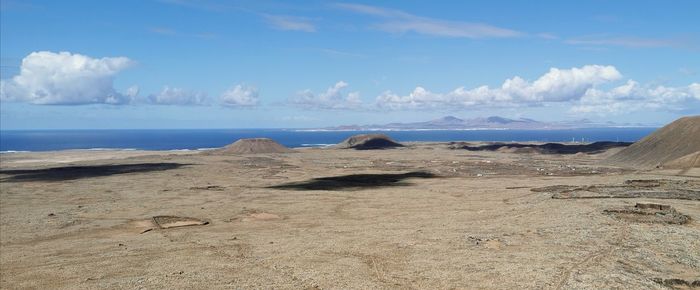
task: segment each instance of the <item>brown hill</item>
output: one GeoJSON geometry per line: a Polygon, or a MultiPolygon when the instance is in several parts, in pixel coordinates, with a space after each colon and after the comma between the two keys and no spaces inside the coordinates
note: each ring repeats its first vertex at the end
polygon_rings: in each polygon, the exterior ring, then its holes
{"type": "Polygon", "coordinates": [[[358,135],[355,135],[348,138],[342,142],[336,145],[336,148],[363,150],[387,149],[389,148],[404,147],[404,145],[396,142],[389,137],[383,134],[362,134],[358,135]]]}
{"type": "Polygon", "coordinates": [[[698,151],[670,161],[663,164],[663,168],[676,168],[680,169],[696,167],[700,167],[700,151],[698,151]]]}
{"type": "Polygon", "coordinates": [[[267,153],[285,153],[294,152],[294,151],[278,143],[271,139],[265,138],[251,138],[249,139],[241,139],[235,142],[220,149],[216,150],[216,153],[233,154],[244,154],[267,153]]]}
{"type": "MultiPolygon", "coordinates": [[[[655,131],[651,134],[633,144],[608,158],[606,162],[613,164],[630,167],[643,168],[650,168],[663,165],[683,157],[700,151],[700,116],[691,116],[681,118],[655,131]]],[[[672,163],[682,164],[685,159],[672,163]]],[[[695,161],[692,162],[685,163],[690,167],[695,161]]]]}

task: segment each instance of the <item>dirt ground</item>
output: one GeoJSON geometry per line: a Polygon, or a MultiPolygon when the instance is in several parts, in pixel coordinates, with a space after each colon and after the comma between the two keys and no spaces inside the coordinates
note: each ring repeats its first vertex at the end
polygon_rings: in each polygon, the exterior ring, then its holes
{"type": "Polygon", "coordinates": [[[84,151],[1,154],[0,159],[0,283],[1,289],[190,288],[342,289],[354,288],[487,289],[533,288],[538,289],[644,289],[691,288],[700,278],[700,169],[641,171],[597,165],[599,160],[613,153],[561,155],[475,151],[448,148],[450,144],[418,143],[399,149],[365,151],[313,148],[285,154],[220,155],[191,152],[94,152],[84,151]],[[655,205],[635,210],[636,203],[670,205],[664,210],[690,218],[684,223],[663,222],[664,212],[653,212],[655,205]],[[659,191],[680,192],[684,198],[659,198],[659,191]],[[641,219],[633,216],[638,212],[646,213],[641,219]]]}

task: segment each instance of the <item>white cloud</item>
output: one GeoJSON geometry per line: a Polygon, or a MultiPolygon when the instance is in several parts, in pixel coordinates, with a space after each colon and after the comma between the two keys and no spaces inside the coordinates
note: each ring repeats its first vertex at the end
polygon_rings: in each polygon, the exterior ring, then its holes
{"type": "Polygon", "coordinates": [[[378,107],[386,109],[427,109],[444,107],[449,105],[451,101],[450,96],[433,93],[420,86],[414,89],[408,96],[401,96],[390,91],[386,91],[376,98],[376,103],[378,107]]]}
{"type": "Polygon", "coordinates": [[[207,97],[205,93],[201,92],[188,90],[180,88],[166,86],[158,93],[149,95],[147,100],[150,104],[161,105],[207,105],[207,97]]]}
{"type": "Polygon", "coordinates": [[[309,109],[359,109],[362,105],[362,101],[360,100],[358,92],[353,92],[346,94],[343,93],[343,89],[347,87],[347,83],[343,81],[339,81],[334,85],[330,87],[323,93],[317,94],[308,89],[300,92],[294,97],[289,100],[290,103],[294,105],[309,109]]]}
{"type": "Polygon", "coordinates": [[[597,85],[620,79],[622,76],[614,66],[587,65],[580,68],[563,69],[551,68],[550,71],[531,84],[531,85],[521,79],[517,81],[512,81],[513,86],[505,86],[509,82],[504,83],[504,89],[508,92],[518,92],[525,99],[539,101],[564,101],[578,99],[589,89],[597,85]]]}
{"type": "Polygon", "coordinates": [[[571,108],[571,112],[582,113],[596,113],[600,114],[613,113],[624,113],[647,109],[654,110],[682,110],[686,108],[688,103],[700,101],[700,83],[693,83],[687,86],[681,87],[651,86],[644,86],[633,80],[628,80],[625,84],[606,91],[605,90],[593,89],[588,90],[579,103],[571,108]]]}
{"type": "Polygon", "coordinates": [[[227,90],[220,96],[221,104],[228,107],[256,107],[259,103],[259,94],[257,88],[243,85],[236,85],[236,86],[227,90]]]}
{"type": "Polygon", "coordinates": [[[391,9],[384,8],[375,6],[361,4],[347,3],[336,3],[335,6],[341,9],[358,13],[388,18],[394,18],[409,17],[414,16],[408,13],[399,10],[391,9]]]}
{"type": "Polygon", "coordinates": [[[418,17],[409,19],[389,21],[375,25],[378,29],[388,32],[400,34],[410,32],[434,36],[451,37],[477,38],[496,37],[514,37],[520,34],[515,31],[484,24],[453,21],[448,21],[418,17]]]}
{"type": "Polygon", "coordinates": [[[552,68],[545,74],[533,82],[529,82],[517,76],[506,80],[499,88],[491,88],[487,86],[482,86],[471,89],[460,87],[450,92],[443,94],[433,93],[422,87],[417,87],[410,95],[400,96],[390,92],[386,92],[376,98],[376,105],[382,108],[397,109],[405,108],[414,109],[456,107],[489,106],[497,107],[504,106],[514,106],[526,104],[536,104],[544,102],[559,102],[577,100],[583,96],[587,90],[597,85],[622,78],[621,74],[612,66],[588,65],[580,68],[562,69],[552,68]]]}
{"type": "Polygon", "coordinates": [[[274,28],[281,30],[292,31],[315,32],[316,28],[314,24],[310,19],[301,17],[278,15],[271,15],[265,14],[263,16],[268,23],[274,28]]]}
{"type": "Polygon", "coordinates": [[[400,10],[391,9],[368,5],[348,3],[338,3],[335,6],[341,9],[357,13],[383,18],[384,21],[373,26],[380,30],[392,33],[403,33],[412,32],[420,34],[443,37],[470,38],[498,38],[515,37],[523,35],[522,33],[514,30],[503,28],[481,23],[476,23],[460,21],[451,21],[418,16],[410,14],[400,10]]]}
{"type": "Polygon", "coordinates": [[[118,93],[113,86],[113,80],[118,73],[135,64],[135,62],[125,57],[92,58],[88,56],[66,52],[55,53],[48,51],[32,52],[22,60],[19,74],[10,79],[2,80],[0,87],[0,100],[7,101],[27,102],[32,104],[53,105],[112,104],[125,104],[131,102],[131,95],[118,93]]]}
{"type": "Polygon", "coordinates": [[[134,99],[137,97],[140,91],[140,89],[139,87],[134,85],[134,86],[129,87],[125,93],[126,96],[133,100],[134,99]]]}
{"type": "Polygon", "coordinates": [[[377,97],[375,103],[378,108],[394,110],[407,109],[450,109],[488,107],[492,108],[501,107],[536,106],[555,103],[571,105],[571,111],[577,113],[623,113],[646,109],[659,110],[682,110],[691,102],[700,101],[700,84],[694,83],[686,87],[644,86],[632,80],[628,80],[626,84],[606,90],[601,88],[623,78],[621,74],[614,66],[587,65],[580,68],[562,69],[553,68],[532,83],[517,76],[507,80],[499,87],[480,86],[472,89],[461,87],[446,93],[431,92],[422,87],[417,87],[410,94],[403,96],[387,91],[377,97]]]}

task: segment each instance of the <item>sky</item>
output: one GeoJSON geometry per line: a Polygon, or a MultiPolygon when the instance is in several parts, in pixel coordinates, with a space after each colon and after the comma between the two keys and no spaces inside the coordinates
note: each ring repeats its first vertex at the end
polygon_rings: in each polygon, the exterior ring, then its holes
{"type": "Polygon", "coordinates": [[[309,128],[341,125],[425,121],[449,115],[464,118],[498,116],[552,121],[590,120],[623,123],[665,124],[681,116],[700,113],[700,1],[502,1],[247,1],[181,0],[60,1],[0,0],[0,130],[32,129],[267,128],[309,128]]]}

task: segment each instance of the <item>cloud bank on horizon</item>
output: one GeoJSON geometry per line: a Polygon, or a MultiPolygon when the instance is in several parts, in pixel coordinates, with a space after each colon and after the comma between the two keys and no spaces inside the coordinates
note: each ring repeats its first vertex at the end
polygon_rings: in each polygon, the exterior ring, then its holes
{"type": "Polygon", "coordinates": [[[571,112],[588,113],[614,113],[631,112],[646,108],[673,110],[683,109],[688,103],[700,101],[700,83],[695,83],[682,87],[673,87],[642,85],[633,80],[628,80],[625,84],[605,90],[600,87],[622,79],[622,74],[613,66],[588,65],[578,68],[563,69],[553,68],[532,83],[517,76],[504,81],[500,87],[494,88],[484,86],[468,89],[461,87],[446,93],[433,93],[422,87],[416,87],[410,94],[403,96],[388,91],[377,97],[376,102],[377,107],[392,109],[416,109],[458,107],[464,108],[479,107],[504,107],[539,106],[551,103],[567,103],[571,105],[571,112]]]}
{"type": "MultiPolygon", "coordinates": [[[[602,87],[619,82],[624,77],[613,65],[587,65],[568,69],[552,68],[534,81],[529,81],[517,76],[505,80],[500,87],[479,86],[471,89],[460,87],[445,93],[432,92],[419,85],[407,95],[400,95],[388,90],[376,97],[373,102],[363,102],[359,92],[343,92],[350,85],[342,80],[329,87],[325,92],[315,93],[309,89],[301,90],[287,100],[286,105],[312,110],[411,110],[493,108],[530,106],[542,106],[553,103],[565,103],[570,105],[570,111],[574,113],[612,113],[631,112],[644,109],[681,110],[689,103],[700,101],[700,82],[680,87],[642,84],[630,79],[619,85],[606,89],[602,87]]],[[[189,106],[212,105],[206,93],[176,87],[164,86],[162,90],[142,98],[136,85],[123,92],[117,92],[113,85],[114,78],[124,70],[134,67],[137,62],[126,57],[110,57],[96,58],[68,52],[57,52],[41,51],[31,53],[23,59],[19,74],[10,79],[2,80],[0,87],[0,99],[4,102],[23,102],[39,105],[85,105],[89,104],[130,105],[144,104],[189,106]]],[[[252,108],[260,105],[258,88],[238,84],[222,93],[219,98],[219,105],[231,108],[252,108]]]]}

